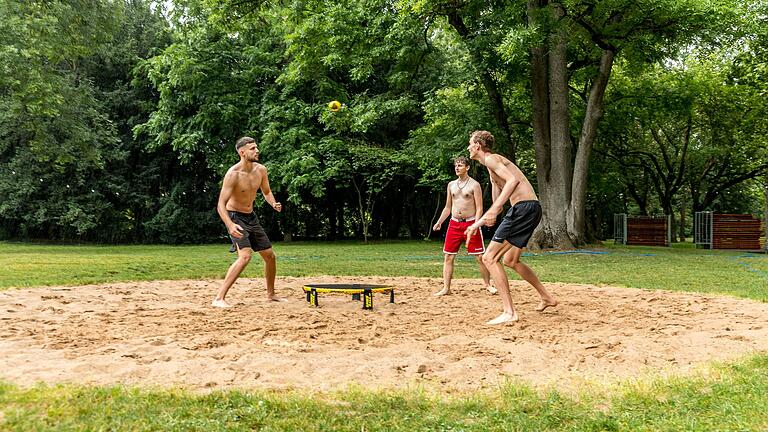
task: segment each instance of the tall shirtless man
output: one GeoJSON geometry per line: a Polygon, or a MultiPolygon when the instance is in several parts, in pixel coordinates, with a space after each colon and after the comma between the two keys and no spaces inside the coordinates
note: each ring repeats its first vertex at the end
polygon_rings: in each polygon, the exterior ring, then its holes
{"type": "MultiPolygon", "coordinates": [[[[455,258],[458,253],[461,244],[465,242],[464,232],[475,220],[480,218],[483,212],[482,193],[480,184],[468,175],[470,161],[466,156],[455,157],[454,164],[455,172],[458,178],[448,183],[446,202],[445,206],[437,222],[433,227],[433,231],[440,230],[443,222],[450,216],[450,220],[444,241],[443,289],[433,295],[438,296],[450,294],[455,258]]],[[[477,231],[467,242],[467,253],[476,257],[480,271],[487,290],[493,294],[497,291],[490,285],[490,273],[483,263],[482,258],[485,248],[481,231],[477,231]]]]}
{"type": "Polygon", "coordinates": [[[493,203],[484,215],[467,228],[465,233],[468,241],[482,225],[492,226],[503,209],[504,204],[508,199],[511,206],[496,231],[483,257],[483,261],[489,270],[503,302],[503,313],[486,324],[492,325],[519,320],[509,290],[509,282],[503,266],[499,261],[503,256],[503,264],[515,270],[518,274],[535,288],[541,299],[535,310],[542,311],[558,304],[557,300],[549,293],[531,268],[519,261],[522,250],[527,244],[534,230],[541,220],[542,212],[537,196],[532,186],[519,168],[505,157],[492,152],[495,140],[492,134],[486,131],[475,131],[470,136],[468,150],[471,158],[478,161],[487,167],[491,179],[493,203]]]}
{"type": "Polygon", "coordinates": [[[261,256],[265,264],[264,271],[268,299],[274,301],[286,301],[275,295],[274,287],[276,272],[276,257],[269,239],[261,226],[252,206],[259,189],[265,200],[275,211],[280,212],[282,208],[281,203],[277,202],[270,189],[266,167],[258,163],[260,153],[254,138],[244,137],[237,140],[235,147],[240,157],[240,161],[229,169],[225,175],[217,206],[217,212],[225,225],[238,255],[237,260],[229,267],[222,285],[212,303],[214,307],[226,308],[231,306],[225,299],[227,292],[250,261],[253,251],[257,251],[261,256]]]}

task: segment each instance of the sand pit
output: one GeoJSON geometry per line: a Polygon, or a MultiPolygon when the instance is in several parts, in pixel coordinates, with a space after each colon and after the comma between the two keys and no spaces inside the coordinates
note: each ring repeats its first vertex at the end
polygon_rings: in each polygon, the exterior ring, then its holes
{"type": "Polygon", "coordinates": [[[173,387],[201,390],[233,388],[293,388],[305,390],[333,390],[354,383],[370,388],[399,388],[416,385],[461,391],[495,386],[510,378],[537,384],[573,387],[585,380],[607,382],[646,373],[684,373],[709,360],[726,360],[768,349],[768,304],[726,297],[581,285],[547,283],[562,305],[537,314],[535,292],[522,282],[513,282],[512,291],[522,321],[494,328],[483,324],[501,311],[500,298],[484,291],[478,280],[454,280],[454,295],[438,298],[431,295],[442,287],[440,279],[316,277],[312,278],[278,278],[278,294],[289,299],[286,303],[266,302],[262,280],[239,280],[227,297],[236,307],[222,311],[208,306],[219,284],[218,280],[134,282],[92,286],[25,289],[0,292],[0,379],[23,385],[63,382],[173,387]],[[396,304],[388,304],[388,294],[374,294],[374,310],[365,311],[347,295],[321,294],[319,308],[310,308],[300,287],[306,283],[342,283],[347,282],[395,285],[396,304]]]}

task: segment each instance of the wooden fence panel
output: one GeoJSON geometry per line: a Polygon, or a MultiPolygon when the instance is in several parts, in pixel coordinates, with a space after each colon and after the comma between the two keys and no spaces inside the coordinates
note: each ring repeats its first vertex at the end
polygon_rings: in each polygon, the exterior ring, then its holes
{"type": "Polygon", "coordinates": [[[757,250],[761,249],[761,238],[764,232],[761,221],[748,214],[713,214],[713,249],[730,249],[757,250]]]}
{"type": "Polygon", "coordinates": [[[627,245],[660,246],[669,246],[668,239],[668,217],[639,216],[627,217],[627,245]]]}

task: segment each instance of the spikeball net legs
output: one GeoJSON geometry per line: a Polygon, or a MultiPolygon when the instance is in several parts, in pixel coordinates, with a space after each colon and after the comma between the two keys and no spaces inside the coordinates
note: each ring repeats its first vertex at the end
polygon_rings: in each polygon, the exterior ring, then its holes
{"type": "Polygon", "coordinates": [[[394,288],[389,286],[381,285],[355,284],[309,284],[302,287],[306,294],[306,300],[312,306],[319,307],[318,296],[319,293],[338,293],[351,295],[353,300],[360,301],[362,296],[363,309],[368,310],[373,309],[373,293],[390,293],[390,303],[394,303],[394,288]]]}

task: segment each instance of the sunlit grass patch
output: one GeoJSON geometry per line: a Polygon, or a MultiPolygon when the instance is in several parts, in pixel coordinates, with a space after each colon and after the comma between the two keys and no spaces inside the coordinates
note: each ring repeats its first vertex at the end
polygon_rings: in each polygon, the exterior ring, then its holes
{"type": "Polygon", "coordinates": [[[518,382],[511,382],[497,388],[466,394],[444,394],[420,389],[372,391],[357,387],[331,393],[304,394],[293,391],[218,391],[201,395],[178,390],[141,389],[122,387],[40,386],[24,389],[8,384],[0,384],[0,427],[8,431],[83,430],[299,431],[517,431],[664,431],[763,430],[768,423],[768,355],[759,355],[741,362],[714,365],[707,373],[686,377],[629,381],[609,389],[588,386],[576,393],[563,393],[553,389],[535,389],[518,382]]]}

